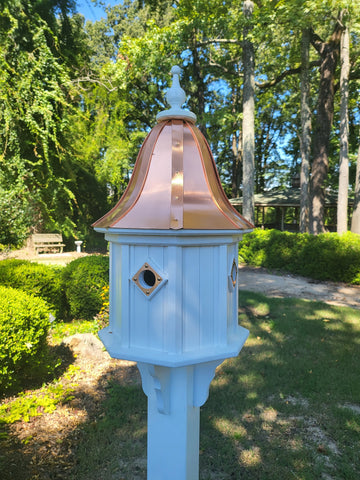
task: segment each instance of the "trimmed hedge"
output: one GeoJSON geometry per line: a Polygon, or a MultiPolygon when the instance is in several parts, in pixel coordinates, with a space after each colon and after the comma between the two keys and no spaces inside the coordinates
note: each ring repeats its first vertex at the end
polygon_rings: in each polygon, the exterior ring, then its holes
{"type": "Polygon", "coordinates": [[[74,319],[78,319],[89,320],[99,313],[102,307],[103,302],[102,295],[102,287],[108,285],[109,281],[109,260],[107,256],[99,255],[94,255],[79,258],[68,264],[62,271],[62,280],[67,302],[67,317],[74,319]]]}
{"type": "Polygon", "coordinates": [[[48,306],[44,300],[16,289],[0,286],[0,390],[2,393],[14,387],[26,376],[28,378],[32,376],[41,364],[41,360],[47,352],[47,344],[46,339],[50,324],[49,317],[50,311],[48,306]]]}
{"type": "Polygon", "coordinates": [[[63,314],[64,302],[61,275],[62,267],[53,266],[49,265],[45,265],[24,260],[12,259],[8,259],[0,262],[0,285],[17,288],[41,298],[47,302],[54,311],[55,316],[61,318],[63,314]]]}
{"type": "Polygon", "coordinates": [[[34,263],[24,260],[11,259],[0,261],[0,285],[19,289],[41,298],[47,302],[57,318],[61,320],[80,319],[89,320],[99,313],[102,307],[101,288],[109,284],[109,261],[107,256],[99,255],[93,255],[79,258],[71,262],[65,267],[61,267],[34,263]]]}
{"type": "Polygon", "coordinates": [[[276,230],[268,230],[256,229],[251,233],[245,234],[239,246],[239,260],[250,265],[282,270],[319,280],[326,280],[356,284],[360,284],[360,236],[350,232],[340,235],[336,233],[328,233],[317,235],[283,232],[276,230]]]}

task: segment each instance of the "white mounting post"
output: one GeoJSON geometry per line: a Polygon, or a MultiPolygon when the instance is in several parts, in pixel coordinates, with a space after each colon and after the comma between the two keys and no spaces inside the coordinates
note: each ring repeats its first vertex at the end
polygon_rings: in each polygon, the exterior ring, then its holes
{"type": "Polygon", "coordinates": [[[143,389],[148,398],[148,448],[147,452],[148,462],[147,480],[199,480],[199,452],[200,406],[204,404],[208,396],[209,386],[215,374],[215,369],[224,360],[218,360],[205,363],[180,367],[165,367],[142,363],[137,363],[141,374],[143,389]]]}

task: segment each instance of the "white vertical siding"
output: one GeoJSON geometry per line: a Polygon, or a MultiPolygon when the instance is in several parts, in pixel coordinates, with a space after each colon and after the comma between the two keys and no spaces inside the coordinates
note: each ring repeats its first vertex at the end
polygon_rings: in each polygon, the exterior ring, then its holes
{"type": "Polygon", "coordinates": [[[165,333],[165,351],[178,354],[183,351],[183,338],[182,334],[183,322],[183,314],[181,301],[183,296],[183,252],[181,247],[175,246],[170,246],[166,248],[166,261],[164,266],[164,270],[168,277],[168,281],[164,288],[164,293],[165,305],[163,313],[164,315],[163,320],[165,325],[164,329],[165,333]]]}

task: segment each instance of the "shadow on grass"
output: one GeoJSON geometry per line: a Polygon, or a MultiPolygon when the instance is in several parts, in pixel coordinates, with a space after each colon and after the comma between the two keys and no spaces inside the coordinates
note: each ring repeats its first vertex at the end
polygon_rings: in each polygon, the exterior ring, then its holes
{"type": "Polygon", "coordinates": [[[61,344],[59,345],[49,345],[47,349],[39,360],[37,365],[32,368],[26,368],[22,376],[18,375],[18,379],[10,388],[2,389],[0,391],[0,400],[6,396],[15,395],[23,391],[41,387],[45,383],[47,383],[59,378],[65,373],[68,368],[74,361],[74,357],[70,348],[65,345],[61,344]]]}
{"type": "MultiPolygon", "coordinates": [[[[121,384],[111,378],[106,387],[106,397],[97,416],[82,426],[78,433],[80,441],[76,448],[76,459],[71,478],[82,480],[97,479],[146,479],[146,444],[147,400],[140,385],[131,382],[127,385],[121,384]]],[[[130,379],[139,374],[130,372],[130,379]]],[[[137,370],[137,366],[132,368],[137,370]]]]}
{"type": "MultiPolygon", "coordinates": [[[[344,404],[360,405],[360,313],[347,309],[293,299],[269,299],[263,296],[241,291],[240,302],[240,323],[250,329],[251,335],[239,356],[228,360],[221,365],[211,386],[209,398],[201,410],[200,461],[200,480],[223,480],[227,479],[260,480],[298,479],[309,480],[325,478],[325,474],[333,480],[357,480],[360,469],[360,415],[343,408],[344,404]]],[[[2,480],[34,480],[146,480],[146,421],[147,399],[143,394],[136,366],[115,368],[101,376],[91,394],[88,389],[77,389],[69,403],[70,407],[84,414],[84,421],[68,429],[62,437],[53,439],[50,434],[42,441],[19,442],[17,451],[11,452],[12,432],[3,442],[2,455],[11,454],[2,468],[2,480]]]]}
{"type": "Polygon", "coordinates": [[[146,478],[146,398],[142,391],[136,366],[114,368],[100,376],[94,388],[77,388],[66,402],[44,421],[46,415],[31,419],[35,424],[36,434],[26,437],[26,424],[22,426],[23,431],[19,432],[16,425],[0,425],[0,462],[1,480],[38,480],[125,479],[146,478]]]}

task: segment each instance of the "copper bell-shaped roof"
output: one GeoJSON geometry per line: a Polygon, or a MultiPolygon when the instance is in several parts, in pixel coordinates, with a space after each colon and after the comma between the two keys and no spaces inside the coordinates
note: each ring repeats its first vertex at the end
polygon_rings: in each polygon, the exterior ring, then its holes
{"type": "Polygon", "coordinates": [[[253,225],[248,222],[232,207],[223,191],[211,151],[203,135],[195,125],[196,114],[181,108],[185,101],[185,94],[179,83],[180,67],[173,67],[171,71],[173,78],[173,82],[165,97],[172,108],[157,114],[158,124],[153,128],[145,140],[139,153],[130,182],[123,196],[114,208],[92,225],[97,228],[132,229],[154,229],[177,230],[181,229],[220,230],[243,230],[252,229],[253,225]]]}

